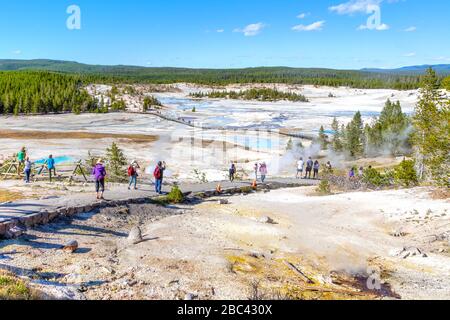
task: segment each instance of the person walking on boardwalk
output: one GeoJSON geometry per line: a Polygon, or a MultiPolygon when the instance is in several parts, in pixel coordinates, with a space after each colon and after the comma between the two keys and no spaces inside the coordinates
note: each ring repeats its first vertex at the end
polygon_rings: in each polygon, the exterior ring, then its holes
{"type": "Polygon", "coordinates": [[[311,157],[310,156],[306,164],[306,173],[304,178],[307,179],[311,179],[311,175],[313,168],[314,163],[311,157]]]}
{"type": "Polygon", "coordinates": [[[166,164],[167,163],[159,161],[154,171],[155,185],[155,189],[156,193],[161,195],[162,193],[162,188],[164,176],[164,172],[166,169],[166,164]]]}
{"type": "Polygon", "coordinates": [[[25,181],[27,184],[30,183],[31,172],[32,168],[32,164],[28,156],[25,161],[24,165],[25,181]]]}
{"type": "Polygon", "coordinates": [[[326,165],[326,172],[327,174],[331,174],[333,173],[333,169],[332,165],[330,161],[328,161],[326,165]]]}
{"type": "Polygon", "coordinates": [[[320,165],[319,161],[316,160],[314,163],[313,169],[314,171],[313,179],[319,179],[319,175],[320,165]]]}
{"type": "Polygon", "coordinates": [[[107,173],[104,165],[102,159],[99,159],[94,167],[92,171],[92,175],[94,176],[95,182],[96,194],[97,200],[99,200],[104,199],[103,194],[104,196],[105,188],[105,180],[107,173]]]}
{"type": "Polygon", "coordinates": [[[266,163],[265,162],[261,164],[259,170],[261,177],[261,182],[264,183],[266,179],[266,177],[268,173],[268,171],[266,163]]]}
{"type": "Polygon", "coordinates": [[[259,167],[258,163],[255,163],[254,168],[255,178],[256,182],[258,179],[258,175],[259,167]]]}
{"type": "Polygon", "coordinates": [[[304,165],[304,161],[302,157],[301,157],[299,161],[297,163],[297,170],[296,179],[303,178],[304,165]]]}
{"type": "Polygon", "coordinates": [[[49,157],[45,162],[45,164],[48,170],[49,174],[49,179],[51,183],[52,181],[52,175],[53,173],[56,178],[56,172],[55,161],[53,157],[53,155],[49,155],[49,157]]]}
{"type": "Polygon", "coordinates": [[[18,166],[17,167],[17,173],[20,177],[20,171],[21,167],[25,164],[25,160],[27,156],[26,152],[26,148],[24,147],[22,147],[22,148],[17,155],[18,166]]]}
{"type": "Polygon", "coordinates": [[[135,159],[130,165],[128,169],[129,183],[128,190],[130,190],[132,186],[134,186],[134,190],[137,190],[137,179],[139,175],[138,174],[137,170],[141,168],[135,159]]]}
{"type": "Polygon", "coordinates": [[[351,180],[354,180],[355,178],[355,169],[356,168],[352,167],[349,172],[348,174],[348,178],[351,180]]]}
{"type": "Polygon", "coordinates": [[[229,170],[229,178],[230,182],[234,182],[235,178],[236,170],[236,166],[234,162],[231,162],[231,166],[229,170]]]}
{"type": "Polygon", "coordinates": [[[361,166],[358,171],[358,175],[360,178],[363,177],[364,173],[364,167],[361,166]]]}

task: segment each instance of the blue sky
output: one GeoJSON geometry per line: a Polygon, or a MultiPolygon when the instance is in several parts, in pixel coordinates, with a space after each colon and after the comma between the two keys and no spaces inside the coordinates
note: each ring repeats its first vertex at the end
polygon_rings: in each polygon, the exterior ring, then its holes
{"type": "Polygon", "coordinates": [[[120,64],[150,66],[229,68],[263,66],[322,67],[345,69],[357,69],[365,67],[383,67],[387,68],[419,64],[450,64],[450,18],[450,1],[436,0],[214,0],[129,0],[125,1],[109,0],[13,0],[0,0],[0,59],[29,59],[42,58],[70,60],[93,64],[120,64]],[[66,11],[70,5],[78,5],[81,11],[81,30],[69,30],[65,24],[69,16],[66,11]],[[374,8],[380,8],[381,23],[368,24],[367,20],[375,14],[374,8]]]}

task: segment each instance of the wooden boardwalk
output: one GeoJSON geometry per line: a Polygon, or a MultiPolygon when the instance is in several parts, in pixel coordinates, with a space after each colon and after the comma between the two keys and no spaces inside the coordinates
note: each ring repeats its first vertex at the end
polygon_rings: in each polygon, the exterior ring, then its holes
{"type": "MultiPolygon", "coordinates": [[[[12,227],[19,225],[31,226],[50,222],[53,219],[61,215],[71,215],[83,212],[89,212],[100,207],[113,207],[119,205],[124,205],[134,203],[143,203],[150,202],[159,197],[155,192],[153,185],[142,185],[140,189],[135,191],[129,191],[125,185],[118,187],[112,188],[105,193],[106,200],[100,202],[96,200],[94,193],[77,193],[70,195],[59,197],[52,197],[45,199],[38,200],[32,199],[0,204],[0,237],[4,236],[12,227]]],[[[185,194],[191,197],[206,198],[214,196],[225,196],[233,194],[253,192],[250,181],[240,181],[231,183],[227,181],[220,182],[222,189],[222,194],[216,194],[216,187],[219,182],[198,184],[180,184],[179,187],[185,194]]],[[[318,180],[309,180],[282,178],[274,178],[268,180],[266,183],[258,185],[258,190],[269,190],[307,186],[313,186],[318,184],[318,180]]],[[[164,188],[166,192],[170,191],[172,185],[166,185],[164,188]]]]}
{"type": "Polygon", "coordinates": [[[181,117],[173,117],[154,111],[150,111],[148,112],[127,112],[133,114],[152,115],[162,119],[168,121],[181,124],[189,127],[204,130],[213,130],[231,132],[262,132],[284,136],[294,138],[312,141],[316,139],[316,137],[312,135],[305,134],[292,132],[286,129],[282,129],[278,130],[261,128],[262,129],[256,129],[244,130],[240,128],[225,127],[215,126],[206,126],[200,125],[195,122],[187,121],[181,117]]]}

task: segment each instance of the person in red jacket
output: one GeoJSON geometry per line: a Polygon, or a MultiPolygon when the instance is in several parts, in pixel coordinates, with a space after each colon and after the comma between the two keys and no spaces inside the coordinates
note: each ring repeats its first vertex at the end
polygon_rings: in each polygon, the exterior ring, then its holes
{"type": "Polygon", "coordinates": [[[130,165],[128,169],[129,183],[128,189],[129,191],[134,184],[134,190],[137,190],[137,184],[138,172],[137,172],[140,167],[136,160],[134,160],[130,165]]]}
{"type": "Polygon", "coordinates": [[[166,163],[160,161],[156,167],[154,171],[155,185],[155,190],[157,194],[162,194],[162,187],[164,175],[164,172],[166,168],[166,163]]]}

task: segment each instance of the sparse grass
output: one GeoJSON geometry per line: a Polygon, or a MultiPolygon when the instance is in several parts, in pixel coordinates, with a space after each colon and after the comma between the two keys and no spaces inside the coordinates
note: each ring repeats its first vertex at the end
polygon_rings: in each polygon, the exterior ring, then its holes
{"type": "Polygon", "coordinates": [[[319,183],[319,184],[316,190],[316,191],[319,195],[323,195],[323,196],[332,194],[331,193],[331,186],[329,181],[325,179],[319,183]]]}
{"type": "Polygon", "coordinates": [[[185,199],[184,195],[178,186],[174,186],[169,194],[165,196],[161,196],[157,198],[152,199],[152,203],[156,204],[157,205],[166,206],[170,204],[178,204],[183,203],[185,199]]]}
{"type": "Polygon", "coordinates": [[[174,186],[171,191],[167,196],[167,200],[171,203],[174,204],[178,204],[183,202],[184,200],[184,196],[182,192],[178,186],[174,186]]]}
{"type": "Polygon", "coordinates": [[[28,286],[24,281],[19,279],[13,275],[0,270],[0,300],[33,300],[38,299],[38,294],[34,291],[28,287],[28,286]]]}
{"type": "Polygon", "coordinates": [[[22,193],[9,191],[8,190],[0,189],[0,203],[4,202],[15,201],[19,200],[24,199],[24,195],[22,193]]]}

